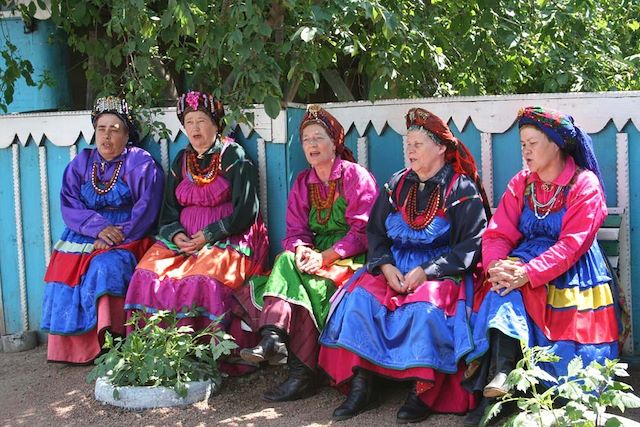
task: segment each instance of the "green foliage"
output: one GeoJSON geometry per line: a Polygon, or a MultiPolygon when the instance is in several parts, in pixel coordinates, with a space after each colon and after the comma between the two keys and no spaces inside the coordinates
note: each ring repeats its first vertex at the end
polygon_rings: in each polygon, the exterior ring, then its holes
{"type": "Polygon", "coordinates": [[[567,375],[556,379],[541,368],[539,364],[556,362],[561,359],[552,353],[549,347],[523,347],[523,357],[517,364],[516,368],[508,376],[506,386],[510,392],[488,410],[481,422],[482,427],[499,413],[507,402],[516,402],[520,412],[508,420],[504,426],[527,426],[527,420],[535,419],[540,426],[549,425],[549,419],[554,426],[607,427],[622,425],[617,418],[611,417],[603,425],[603,416],[607,407],[614,407],[623,412],[627,408],[640,408],[640,398],[632,393],[632,387],[617,380],[616,377],[627,377],[627,365],[616,360],[608,360],[602,365],[594,361],[584,368],[582,360],[579,356],[569,362],[567,375]]]}
{"type": "MultiPolygon", "coordinates": [[[[67,34],[68,44],[87,59],[84,63],[90,94],[123,93],[137,109],[174,104],[177,93],[189,88],[211,91],[232,108],[231,120],[243,120],[238,111],[255,103],[263,104],[272,118],[290,101],[298,102],[409,97],[640,89],[640,4],[635,0],[480,0],[458,1],[338,0],[324,3],[314,0],[247,0],[243,1],[167,0],[52,0],[53,21],[67,34]],[[345,85],[332,83],[325,75],[339,76],[345,85]]],[[[21,9],[28,20],[33,7],[21,9]]]]}
{"type": "MultiPolygon", "coordinates": [[[[106,332],[104,348],[110,350],[95,361],[96,366],[88,375],[87,382],[93,382],[99,377],[106,377],[115,388],[114,398],[117,398],[117,386],[160,386],[171,387],[180,397],[185,397],[187,393],[186,382],[212,379],[217,376],[217,361],[221,356],[230,354],[231,350],[238,347],[231,336],[225,333],[215,321],[204,329],[195,333],[190,326],[178,326],[178,318],[175,312],[160,311],[148,317],[137,310],[126,324],[134,327],[133,331],[124,339],[119,337],[114,339],[106,332]]],[[[197,313],[190,312],[186,315],[196,315],[197,313]]]]}

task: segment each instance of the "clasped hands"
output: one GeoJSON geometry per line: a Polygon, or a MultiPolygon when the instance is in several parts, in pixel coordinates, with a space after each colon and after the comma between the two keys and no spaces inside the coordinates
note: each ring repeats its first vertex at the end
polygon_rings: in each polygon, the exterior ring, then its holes
{"type": "Polygon", "coordinates": [[[176,234],[173,238],[173,242],[182,252],[190,255],[195,253],[201,249],[207,242],[205,237],[203,231],[198,231],[189,238],[184,232],[180,232],[176,234]]]}
{"type": "Polygon", "coordinates": [[[530,281],[529,280],[524,265],[520,260],[504,259],[492,263],[487,270],[488,274],[488,280],[491,284],[491,290],[496,292],[503,296],[506,295],[513,290],[521,287],[530,281]]]}
{"type": "Polygon", "coordinates": [[[331,248],[321,252],[319,252],[307,246],[301,245],[295,248],[295,259],[296,265],[301,272],[309,274],[314,274],[324,266],[332,263],[341,257],[331,248]]]}
{"type": "Polygon", "coordinates": [[[404,276],[395,265],[389,264],[383,264],[380,268],[389,286],[398,293],[406,294],[407,293],[412,293],[420,285],[428,279],[424,270],[421,266],[416,267],[410,271],[404,276]]]}
{"type": "Polygon", "coordinates": [[[94,242],[94,249],[100,250],[109,248],[112,246],[116,246],[120,244],[124,241],[125,237],[122,226],[110,225],[106,227],[98,234],[98,238],[94,242]]]}

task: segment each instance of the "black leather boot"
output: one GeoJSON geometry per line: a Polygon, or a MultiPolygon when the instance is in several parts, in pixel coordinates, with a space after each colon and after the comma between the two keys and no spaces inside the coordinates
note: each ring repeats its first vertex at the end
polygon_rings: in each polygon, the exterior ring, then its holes
{"type": "Polygon", "coordinates": [[[258,363],[267,361],[272,365],[285,364],[288,354],[285,342],[286,334],[280,329],[273,326],[265,326],[261,331],[262,338],[259,344],[252,348],[245,348],[240,351],[240,357],[247,362],[258,363]]]}
{"type": "Polygon", "coordinates": [[[520,345],[518,340],[507,335],[495,329],[491,329],[491,339],[492,355],[496,373],[492,380],[486,385],[483,391],[484,397],[491,398],[502,397],[507,393],[506,382],[507,376],[516,367],[516,361],[519,357],[519,353],[520,345]]]}
{"type": "Polygon", "coordinates": [[[337,408],[333,411],[333,420],[338,421],[349,419],[367,410],[375,408],[378,404],[373,395],[373,374],[363,369],[358,369],[357,373],[352,380],[351,389],[345,401],[337,408]]]}
{"type": "Polygon", "coordinates": [[[463,422],[465,427],[475,427],[479,426],[481,420],[484,415],[485,410],[497,401],[495,398],[489,398],[483,397],[477,407],[468,413],[463,422]]]}
{"type": "Polygon", "coordinates": [[[264,400],[273,402],[290,401],[301,399],[312,396],[316,393],[316,373],[309,368],[293,354],[290,354],[288,358],[289,375],[286,381],[271,390],[266,391],[263,395],[264,400]]]}
{"type": "Polygon", "coordinates": [[[431,413],[430,409],[417,395],[415,389],[415,385],[411,389],[405,402],[397,413],[397,424],[417,423],[427,419],[431,413]]]}
{"type": "MultiPolygon", "coordinates": [[[[486,410],[498,401],[496,398],[489,398],[483,397],[477,407],[473,410],[469,412],[465,418],[463,423],[465,427],[478,427],[486,410]]],[[[512,401],[503,404],[499,413],[487,421],[487,426],[491,426],[498,425],[507,418],[515,414],[518,410],[516,403],[512,401]]]]}

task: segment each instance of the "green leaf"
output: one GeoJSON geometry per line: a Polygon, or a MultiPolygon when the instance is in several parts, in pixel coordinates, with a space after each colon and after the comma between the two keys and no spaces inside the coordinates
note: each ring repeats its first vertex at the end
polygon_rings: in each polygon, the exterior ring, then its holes
{"type": "Polygon", "coordinates": [[[266,112],[269,117],[273,119],[277,118],[280,113],[281,108],[279,98],[272,96],[266,96],[264,100],[264,107],[266,112]]]}

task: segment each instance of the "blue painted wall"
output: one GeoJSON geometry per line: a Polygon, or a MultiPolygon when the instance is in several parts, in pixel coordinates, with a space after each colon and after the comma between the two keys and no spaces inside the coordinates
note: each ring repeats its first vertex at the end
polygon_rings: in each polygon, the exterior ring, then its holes
{"type": "MultiPolygon", "coordinates": [[[[35,31],[25,34],[23,21],[19,18],[5,18],[0,20],[0,24],[5,35],[17,48],[18,55],[23,59],[29,60],[33,66],[34,72],[34,81],[40,79],[45,72],[49,74],[54,82],[55,86],[45,86],[40,89],[36,86],[32,87],[27,85],[25,80],[21,78],[16,83],[13,102],[8,105],[8,113],[50,110],[69,109],[71,105],[70,87],[67,72],[67,57],[65,45],[61,42],[60,35],[55,26],[50,20],[44,21],[36,21],[35,31]]],[[[0,68],[5,66],[4,60],[0,57],[0,68]]]]}

